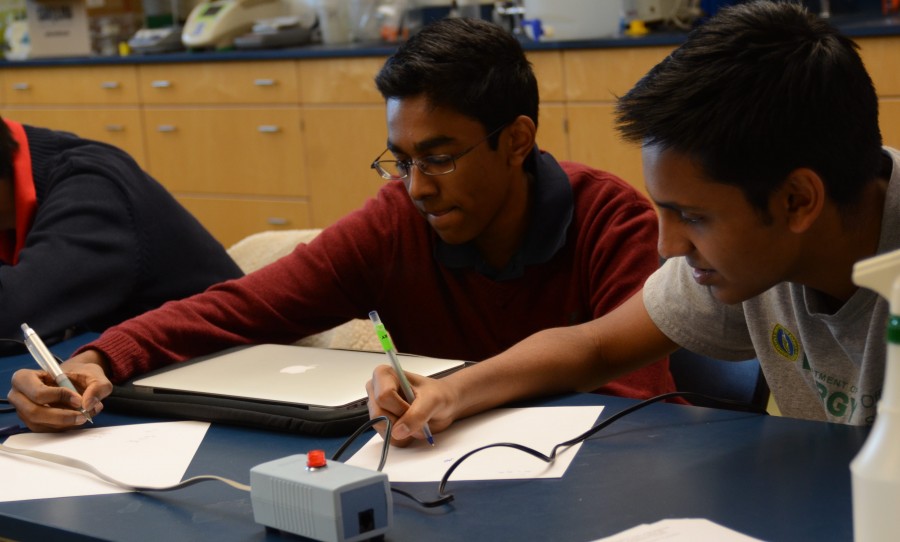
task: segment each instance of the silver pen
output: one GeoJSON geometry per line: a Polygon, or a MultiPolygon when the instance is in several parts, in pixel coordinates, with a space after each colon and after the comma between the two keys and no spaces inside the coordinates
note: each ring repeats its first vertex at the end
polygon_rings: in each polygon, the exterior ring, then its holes
{"type": "MultiPolygon", "coordinates": [[[[416,397],[409,382],[401,366],[394,346],[391,338],[384,325],[381,321],[377,311],[370,311],[369,316],[375,327],[376,332],[380,342],[391,363],[392,366],[400,381],[402,391],[403,391],[407,401],[411,404],[416,397]]],[[[433,436],[427,423],[423,425],[423,432],[429,444],[434,447],[434,441],[433,436]]]]}
{"type": "MultiPolygon", "coordinates": [[[[31,355],[42,369],[53,377],[59,387],[63,387],[78,393],[78,391],[67,376],[62,370],[55,358],[37,334],[25,322],[21,326],[24,336],[24,341],[31,355]]],[[[79,408],[80,412],[84,415],[88,422],[93,423],[92,416],[83,408],[79,408]]]]}

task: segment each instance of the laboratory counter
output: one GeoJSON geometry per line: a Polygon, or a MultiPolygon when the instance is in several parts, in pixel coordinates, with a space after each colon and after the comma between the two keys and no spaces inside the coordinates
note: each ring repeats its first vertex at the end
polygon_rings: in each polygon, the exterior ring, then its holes
{"type": "MultiPolygon", "coordinates": [[[[98,65],[204,62],[214,61],[347,58],[352,57],[384,57],[393,53],[397,47],[397,43],[353,43],[338,45],[317,44],[277,49],[253,50],[189,51],[159,54],[133,54],[126,56],[101,56],[58,58],[44,58],[21,61],[0,61],[0,67],[8,68],[32,66],[98,65]]],[[[522,41],[526,51],[542,51],[582,49],[598,49],[659,46],[676,46],[685,40],[687,33],[682,31],[655,31],[642,36],[623,35],[608,38],[556,41],[522,41]]],[[[853,13],[831,15],[830,21],[845,34],[852,37],[900,36],[900,12],[886,15],[867,7],[853,13]]]]}

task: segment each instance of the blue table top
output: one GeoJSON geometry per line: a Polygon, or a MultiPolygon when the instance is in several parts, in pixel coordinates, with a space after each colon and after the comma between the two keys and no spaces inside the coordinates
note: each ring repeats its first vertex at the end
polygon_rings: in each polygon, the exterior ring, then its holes
{"type": "MultiPolygon", "coordinates": [[[[394,496],[394,524],[386,540],[589,540],[607,536],[639,524],[680,517],[706,518],[748,535],[767,540],[822,541],[852,540],[849,463],[864,442],[868,429],[681,405],[655,404],[619,420],[584,443],[563,479],[466,482],[450,482],[447,489],[457,497],[450,505],[426,511],[403,497],[394,496]]],[[[210,481],[171,493],[123,494],[0,503],[0,536],[26,540],[252,540],[285,540],[282,535],[253,522],[250,494],[210,481]]],[[[185,475],[216,474],[249,484],[249,468],[264,462],[321,447],[330,457],[345,439],[325,439],[218,425],[212,425],[185,475]]],[[[605,404],[603,420],[635,401],[589,393],[541,400],[540,406],[605,404]]],[[[0,393],[8,388],[9,375],[18,367],[32,365],[25,356],[0,358],[0,393]]],[[[98,426],[159,420],[120,415],[106,411],[97,419],[98,426]]],[[[437,495],[437,484],[407,483],[395,485],[429,500],[437,495]]],[[[2,414],[0,425],[15,422],[14,414],[2,414]]],[[[60,353],[73,347],[65,343],[51,348],[60,353]]],[[[362,443],[363,439],[349,450],[347,457],[362,443]]]]}

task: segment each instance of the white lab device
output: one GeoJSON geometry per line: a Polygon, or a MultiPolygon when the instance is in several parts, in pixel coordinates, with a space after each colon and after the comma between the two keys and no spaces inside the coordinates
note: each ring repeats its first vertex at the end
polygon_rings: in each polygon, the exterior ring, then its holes
{"type": "Polygon", "coordinates": [[[132,52],[139,54],[158,54],[179,51],[184,49],[181,39],[182,29],[182,23],[190,11],[201,0],[170,0],[170,13],[158,12],[160,5],[155,5],[152,11],[145,11],[145,16],[148,21],[152,18],[159,18],[167,15],[171,15],[172,25],[163,27],[145,27],[140,29],[129,39],[128,44],[132,52]]]}
{"type": "Polygon", "coordinates": [[[171,27],[153,28],[141,28],[129,39],[128,44],[132,51],[139,54],[157,54],[183,50],[183,45],[181,39],[181,32],[182,30],[180,26],[169,26],[171,27]]]}
{"type": "Polygon", "coordinates": [[[291,15],[291,4],[286,0],[214,0],[197,5],[191,12],[185,24],[182,34],[182,42],[186,47],[195,49],[210,48],[222,49],[232,46],[235,38],[251,31],[256,21],[291,15]]]}
{"type": "Polygon", "coordinates": [[[392,527],[392,501],[387,474],[324,459],[324,452],[313,451],[306,455],[301,454],[285,457],[255,466],[250,471],[251,499],[255,522],[268,527],[325,542],[358,542],[379,537],[392,527]]]}

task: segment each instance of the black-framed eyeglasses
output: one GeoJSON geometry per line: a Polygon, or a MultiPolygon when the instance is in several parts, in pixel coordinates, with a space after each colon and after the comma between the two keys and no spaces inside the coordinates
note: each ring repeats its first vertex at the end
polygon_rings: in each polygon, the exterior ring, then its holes
{"type": "Polygon", "coordinates": [[[414,164],[422,174],[436,176],[448,174],[456,170],[456,161],[473,150],[509,125],[509,123],[505,123],[491,132],[485,137],[464,150],[454,155],[446,154],[429,155],[421,158],[412,158],[405,160],[384,160],[380,159],[391,149],[385,149],[372,163],[370,167],[375,170],[383,178],[387,180],[400,180],[408,177],[414,164]]]}

